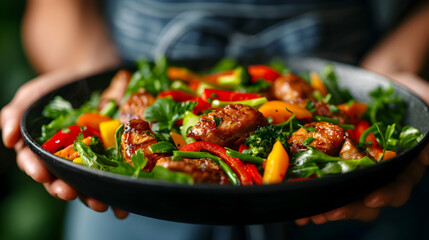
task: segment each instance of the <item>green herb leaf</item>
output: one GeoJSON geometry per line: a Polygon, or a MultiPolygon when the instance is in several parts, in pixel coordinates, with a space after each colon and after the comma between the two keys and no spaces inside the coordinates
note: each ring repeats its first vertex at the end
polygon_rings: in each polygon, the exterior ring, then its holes
{"type": "Polygon", "coordinates": [[[183,118],[186,111],[191,111],[195,106],[197,102],[187,102],[177,103],[170,98],[162,98],[156,100],[153,105],[147,108],[144,113],[144,116],[146,120],[152,123],[152,130],[155,132],[169,132],[175,127],[174,125],[176,121],[183,118]]]}
{"type": "Polygon", "coordinates": [[[217,127],[222,123],[223,119],[218,117],[214,117],[215,122],[216,126],[217,127]]]}
{"type": "Polygon", "coordinates": [[[315,139],[314,137],[309,137],[303,141],[302,143],[305,147],[306,146],[312,143],[315,139]]]}
{"type": "Polygon", "coordinates": [[[140,172],[145,166],[148,160],[149,159],[145,158],[144,153],[140,150],[142,149],[138,149],[131,157],[132,163],[133,163],[134,171],[132,175],[134,177],[138,177],[140,172]]]}
{"type": "Polygon", "coordinates": [[[328,91],[328,92],[332,94],[332,97],[329,102],[336,105],[349,101],[351,99],[353,99],[348,90],[343,90],[339,88],[337,77],[334,70],[334,66],[331,64],[329,64],[325,66],[320,75],[322,80],[328,91]]]}
{"type": "Polygon", "coordinates": [[[409,149],[413,147],[419,142],[423,139],[424,135],[417,129],[407,125],[408,126],[404,126],[399,136],[399,140],[401,148],[405,149],[405,150],[409,149]]]}

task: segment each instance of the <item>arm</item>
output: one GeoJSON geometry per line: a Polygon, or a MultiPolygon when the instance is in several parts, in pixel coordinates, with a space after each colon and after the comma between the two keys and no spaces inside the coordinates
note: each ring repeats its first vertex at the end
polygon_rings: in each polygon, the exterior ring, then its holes
{"type": "MultiPolygon", "coordinates": [[[[413,91],[425,101],[429,104],[429,83],[424,80],[418,75],[426,64],[429,56],[429,4],[425,4],[423,8],[420,9],[411,16],[386,38],[372,51],[364,58],[361,65],[366,69],[377,72],[388,77],[394,81],[405,86],[413,91]]],[[[300,219],[295,222],[299,225],[304,225],[311,221],[317,224],[321,224],[331,221],[350,219],[366,221],[374,220],[378,215],[381,207],[391,206],[396,207],[401,206],[407,202],[410,196],[413,186],[419,182],[425,172],[425,168],[429,163],[429,147],[426,147],[422,152],[417,159],[412,162],[394,181],[386,186],[375,191],[361,200],[335,210],[308,218],[300,219]]]]}
{"type": "MultiPolygon", "coordinates": [[[[50,91],[82,77],[115,65],[119,62],[115,49],[110,40],[95,1],[73,0],[66,1],[30,0],[27,5],[22,27],[23,42],[30,61],[36,70],[43,74],[23,85],[18,91],[12,101],[1,110],[1,124],[4,144],[8,147],[14,148],[17,153],[17,163],[20,168],[36,181],[42,183],[48,192],[55,197],[65,200],[74,200],[79,194],[64,182],[50,174],[26,146],[21,138],[19,130],[19,121],[26,108],[41,96],[50,91]]],[[[108,206],[90,198],[83,198],[84,202],[95,211],[106,211],[108,206]]],[[[122,219],[127,213],[115,209],[115,214],[122,219]]]]}

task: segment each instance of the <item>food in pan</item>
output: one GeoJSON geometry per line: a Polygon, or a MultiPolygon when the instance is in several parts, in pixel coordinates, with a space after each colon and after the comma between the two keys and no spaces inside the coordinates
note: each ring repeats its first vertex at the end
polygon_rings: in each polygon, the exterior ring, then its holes
{"type": "Polygon", "coordinates": [[[60,157],[88,167],[138,178],[156,179],[188,184],[200,183],[209,184],[253,185],[300,181],[353,171],[395,157],[398,152],[411,148],[424,137],[418,130],[410,126],[403,126],[402,122],[406,107],[402,99],[394,94],[392,86],[386,89],[380,87],[370,92],[371,101],[366,103],[356,101],[347,90],[339,87],[333,65],[329,64],[319,73],[293,73],[278,60],[265,64],[243,66],[230,59],[222,60],[210,69],[198,72],[182,67],[168,65],[166,59],[153,63],[138,61],[138,69],[133,73],[121,69],[113,78],[109,87],[100,94],[95,92],[86,103],[76,108],[58,95],[44,108],[43,115],[53,120],[42,126],[39,141],[44,149],[60,157]]]}

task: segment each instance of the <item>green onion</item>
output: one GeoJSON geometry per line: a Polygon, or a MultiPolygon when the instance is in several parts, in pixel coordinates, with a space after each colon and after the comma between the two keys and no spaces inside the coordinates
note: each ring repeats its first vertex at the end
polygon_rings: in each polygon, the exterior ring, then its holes
{"type": "Polygon", "coordinates": [[[260,157],[255,156],[243,153],[241,153],[237,151],[227,148],[226,154],[228,155],[226,156],[234,157],[247,162],[258,164],[263,164],[265,160],[266,159],[264,159],[260,157]]]}
{"type": "Polygon", "coordinates": [[[171,142],[165,141],[160,141],[162,142],[158,142],[150,146],[151,151],[154,153],[170,153],[170,154],[177,150],[177,148],[171,142]]]}
{"type": "Polygon", "coordinates": [[[260,97],[262,98],[257,98],[248,100],[236,101],[224,101],[214,100],[211,102],[211,106],[214,108],[223,107],[230,104],[240,104],[247,105],[252,107],[256,107],[256,108],[260,106],[268,101],[266,97],[260,97]]]}
{"type": "Polygon", "coordinates": [[[180,158],[184,157],[191,158],[206,158],[211,160],[216,163],[220,166],[227,176],[232,185],[236,186],[240,185],[240,181],[235,172],[219,157],[218,157],[206,152],[202,152],[184,151],[174,151],[173,153],[173,157],[176,158],[180,158]]]}

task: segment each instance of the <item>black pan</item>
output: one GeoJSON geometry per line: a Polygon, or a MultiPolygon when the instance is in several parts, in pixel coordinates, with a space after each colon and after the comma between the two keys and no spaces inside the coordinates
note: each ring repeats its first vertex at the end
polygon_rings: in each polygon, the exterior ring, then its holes
{"type": "MultiPolygon", "coordinates": [[[[22,117],[21,124],[22,135],[26,143],[45,165],[49,171],[69,184],[81,193],[99,200],[115,207],[145,216],[174,221],[204,224],[257,224],[290,220],[309,216],[325,212],[347,204],[362,197],[392,180],[415,158],[428,142],[429,120],[428,106],[412,93],[398,85],[394,85],[396,94],[402,96],[408,106],[404,122],[419,129],[425,136],[423,140],[413,148],[385,162],[351,172],[307,181],[258,186],[245,186],[181,185],[168,182],[138,179],[88,168],[57,157],[43,149],[34,139],[40,134],[40,126],[48,121],[41,116],[42,109],[54,96],[60,95],[77,107],[87,99],[92,91],[105,89],[116,71],[111,71],[86,78],[56,90],[43,97],[31,106],[22,117]]],[[[368,92],[379,86],[387,87],[390,83],[386,78],[355,67],[338,63],[334,63],[341,87],[350,89],[353,96],[359,101],[368,101],[368,92]]],[[[325,60],[304,58],[300,59],[286,60],[289,67],[296,73],[310,70],[319,71],[327,64],[325,60]]]]}

